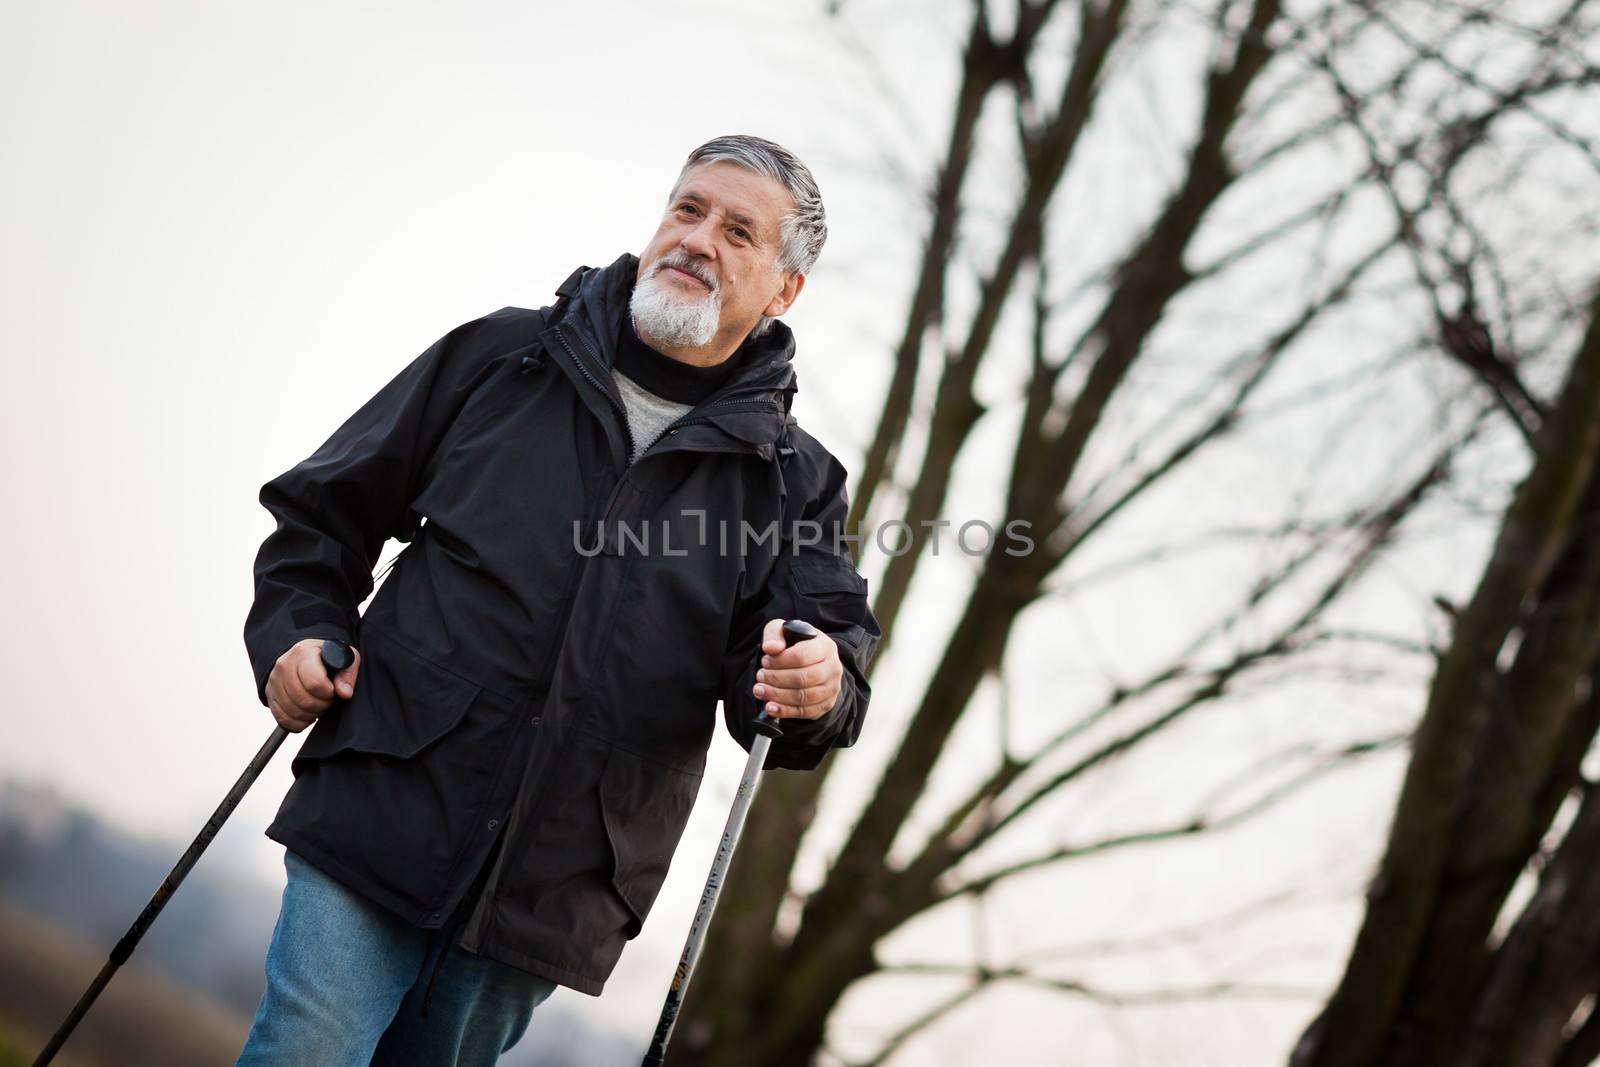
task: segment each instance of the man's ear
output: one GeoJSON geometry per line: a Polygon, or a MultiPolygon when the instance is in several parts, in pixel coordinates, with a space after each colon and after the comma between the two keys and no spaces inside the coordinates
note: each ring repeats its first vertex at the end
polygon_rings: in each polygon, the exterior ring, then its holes
{"type": "Polygon", "coordinates": [[[784,314],[795,301],[804,287],[805,275],[795,272],[791,272],[786,275],[782,288],[762,311],[762,317],[775,318],[784,314]]]}

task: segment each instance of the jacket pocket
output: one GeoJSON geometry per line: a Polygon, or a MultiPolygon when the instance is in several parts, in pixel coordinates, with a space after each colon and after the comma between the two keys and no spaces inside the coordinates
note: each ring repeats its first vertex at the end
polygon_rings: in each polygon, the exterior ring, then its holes
{"type": "Polygon", "coordinates": [[[630,940],[638,935],[668,873],[670,862],[686,825],[699,787],[700,777],[636,756],[624,749],[612,747],[599,786],[603,822],[613,857],[612,885],[633,916],[624,934],[630,940]]]}
{"type": "Polygon", "coordinates": [[[801,593],[811,595],[834,593],[847,593],[865,597],[867,593],[867,582],[847,559],[837,556],[819,558],[806,555],[795,557],[791,564],[791,573],[796,589],[801,593]]]}
{"type": "Polygon", "coordinates": [[[805,553],[781,561],[787,568],[792,587],[793,600],[789,614],[812,623],[821,629],[841,636],[853,646],[859,647],[866,638],[865,624],[868,618],[867,580],[859,574],[846,556],[827,554],[805,553]]]}
{"type": "Polygon", "coordinates": [[[327,758],[345,751],[409,759],[417,756],[459,725],[481,688],[409,650],[375,627],[362,627],[360,646],[361,658],[354,694],[348,701],[338,701],[324,713],[297,753],[294,763],[327,758]]]}

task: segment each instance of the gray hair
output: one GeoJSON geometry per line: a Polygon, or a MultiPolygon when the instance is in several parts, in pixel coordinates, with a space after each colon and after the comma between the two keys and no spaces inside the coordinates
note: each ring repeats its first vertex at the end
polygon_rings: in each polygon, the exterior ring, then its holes
{"type": "MultiPolygon", "coordinates": [[[[809,169],[793,153],[774,142],[750,135],[727,135],[710,140],[692,151],[683,166],[673,189],[675,195],[685,176],[695,166],[716,162],[730,162],[780,183],[789,193],[795,206],[780,219],[781,245],[776,267],[779,272],[809,274],[819,256],[827,236],[826,216],[820,191],[809,169]]],[[[770,329],[773,319],[763,316],[751,332],[751,336],[761,336],[770,329]]]]}

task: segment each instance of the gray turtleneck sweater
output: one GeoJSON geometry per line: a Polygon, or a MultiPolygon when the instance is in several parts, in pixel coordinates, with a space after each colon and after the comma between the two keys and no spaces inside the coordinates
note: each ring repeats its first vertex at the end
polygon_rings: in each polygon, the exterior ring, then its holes
{"type": "Polygon", "coordinates": [[[692,409],[692,404],[675,402],[652,393],[618,370],[613,369],[613,375],[622,398],[633,443],[633,452],[629,462],[635,461],[660,435],[672,422],[692,409]]]}

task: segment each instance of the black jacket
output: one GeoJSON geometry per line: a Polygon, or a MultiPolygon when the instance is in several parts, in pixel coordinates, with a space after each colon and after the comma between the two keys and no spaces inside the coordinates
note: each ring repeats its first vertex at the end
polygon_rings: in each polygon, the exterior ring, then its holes
{"type": "Polygon", "coordinates": [[[777,322],[734,378],[672,426],[630,467],[628,427],[609,367],[638,259],[628,254],[604,269],[579,269],[562,287],[553,309],[505,308],[452,330],[399,373],[306,460],[262,487],[260,498],[279,524],[260,548],[245,639],[261,695],[276,657],[306,636],[350,640],[364,655],[353,698],[336,702],[311,730],[293,761],[295,780],[267,834],[351,888],[422,928],[437,929],[457,914],[464,948],[597,996],[627,941],[638,934],[663,881],[699,787],[719,698],[730,733],[748,749],[757,705],[751,693],[763,624],[770,618],[805,618],[836,640],[846,673],[838,705],[818,721],[788,723],[766,766],[805,769],[856,739],[871,694],[863,673],[880,635],[841,531],[846,513],[845,469],[787,414],[796,387],[792,332],[777,322]],[[408,543],[362,616],[378,554],[389,537],[408,543]]]}

